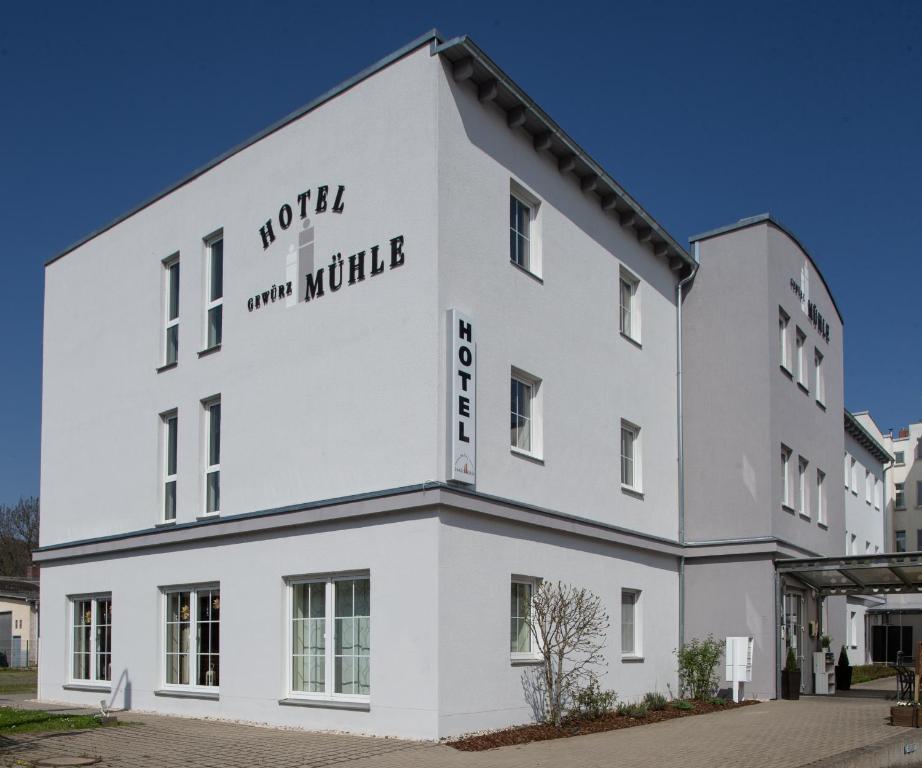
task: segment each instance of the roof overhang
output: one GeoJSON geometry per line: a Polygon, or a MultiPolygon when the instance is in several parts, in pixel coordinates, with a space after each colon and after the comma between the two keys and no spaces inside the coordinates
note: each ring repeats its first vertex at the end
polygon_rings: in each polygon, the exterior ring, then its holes
{"type": "Polygon", "coordinates": [[[485,104],[491,103],[505,112],[507,125],[514,130],[521,130],[529,136],[536,152],[546,155],[556,163],[560,172],[573,178],[583,192],[595,197],[602,209],[617,219],[620,225],[631,230],[640,242],[649,244],[655,255],[665,258],[673,270],[692,270],[697,266],[694,258],[580,146],[466,35],[433,45],[433,54],[441,55],[451,66],[452,76],[456,82],[470,84],[476,91],[478,99],[485,104]]]}
{"type": "Polygon", "coordinates": [[[892,462],[893,458],[886,450],[856,418],[853,414],[846,409],[844,412],[844,422],[845,432],[848,434],[860,445],[870,452],[873,457],[885,464],[892,462]]]}
{"type": "Polygon", "coordinates": [[[871,556],[842,556],[815,558],[800,558],[776,561],[776,569],[779,574],[795,577],[824,596],[839,595],[856,595],[885,596],[889,594],[922,594],[922,552],[879,554],[871,556]]]}

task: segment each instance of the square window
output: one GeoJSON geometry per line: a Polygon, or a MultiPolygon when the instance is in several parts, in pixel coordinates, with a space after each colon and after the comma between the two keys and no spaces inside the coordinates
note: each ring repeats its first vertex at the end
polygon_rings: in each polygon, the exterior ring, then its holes
{"type": "Polygon", "coordinates": [[[621,487],[640,492],[642,491],[642,463],[641,458],[640,427],[627,421],[622,420],[621,425],[620,443],[621,459],[621,487]]]}
{"type": "Polygon", "coordinates": [[[631,589],[623,589],[621,593],[621,650],[622,658],[642,658],[642,643],[640,601],[641,591],[631,589]]]}
{"type": "Polygon", "coordinates": [[[220,682],[220,591],[218,586],[200,586],[188,588],[162,588],[164,604],[164,683],[166,687],[217,688],[220,682]]]}
{"type": "Polygon", "coordinates": [[[111,681],[112,619],[112,599],[110,594],[102,595],[70,598],[71,630],[71,661],[70,676],[72,681],[107,683],[111,681]]]}
{"type": "Polygon", "coordinates": [[[894,463],[899,466],[905,465],[905,455],[904,451],[896,451],[894,454],[894,463]]]}

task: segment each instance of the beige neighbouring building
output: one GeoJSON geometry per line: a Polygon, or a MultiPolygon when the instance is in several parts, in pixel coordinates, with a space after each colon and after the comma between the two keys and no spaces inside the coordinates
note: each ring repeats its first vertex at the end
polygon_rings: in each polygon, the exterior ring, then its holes
{"type": "Polygon", "coordinates": [[[0,578],[0,667],[23,667],[38,664],[38,613],[39,599],[38,580],[29,578],[0,578]]]}

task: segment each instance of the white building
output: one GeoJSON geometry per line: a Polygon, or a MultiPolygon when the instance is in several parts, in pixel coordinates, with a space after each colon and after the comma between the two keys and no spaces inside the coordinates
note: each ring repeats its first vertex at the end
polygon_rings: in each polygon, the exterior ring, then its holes
{"type": "Polygon", "coordinates": [[[896,435],[890,429],[883,437],[883,444],[893,457],[893,469],[889,474],[887,486],[888,539],[890,549],[895,552],[922,551],[922,422],[918,422],[899,429],[896,435]]]}
{"type": "Polygon", "coordinates": [[[657,223],[466,37],[444,42],[434,33],[421,38],[57,256],[46,268],[40,561],[43,604],[39,697],[93,706],[105,695],[115,707],[430,739],[531,720],[535,645],[522,627],[521,608],[539,579],[562,580],[592,589],[613,617],[602,684],[628,699],[676,685],[674,650],[680,638],[677,459],[677,286],[695,262],[657,223]]]}

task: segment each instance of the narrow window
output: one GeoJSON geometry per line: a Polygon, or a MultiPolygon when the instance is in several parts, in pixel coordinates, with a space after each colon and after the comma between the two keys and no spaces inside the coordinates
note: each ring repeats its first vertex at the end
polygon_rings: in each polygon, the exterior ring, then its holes
{"type": "Polygon", "coordinates": [[[808,461],[802,457],[799,457],[798,466],[798,512],[805,517],[809,517],[809,503],[807,479],[808,465],[808,461]]]}
{"type": "Polygon", "coordinates": [[[853,648],[857,646],[857,611],[849,611],[849,618],[848,633],[849,637],[848,641],[848,645],[853,648]]]}
{"type": "Polygon", "coordinates": [[[823,354],[817,349],[815,349],[814,359],[815,377],[815,394],[816,402],[821,405],[825,404],[826,395],[825,388],[825,379],[823,365],[823,354]]]}
{"type": "Polygon", "coordinates": [[[858,554],[857,547],[857,534],[850,534],[850,540],[848,546],[848,554],[854,555],[858,554]]]}
{"type": "Polygon", "coordinates": [[[206,304],[207,350],[220,346],[222,342],[223,320],[223,236],[219,236],[206,242],[206,285],[207,289],[206,304]]]}
{"type": "Polygon", "coordinates": [[[623,487],[640,492],[642,487],[641,476],[640,427],[622,420],[621,427],[621,483],[623,487]]]}
{"type": "Polygon", "coordinates": [[[640,592],[632,589],[623,589],[621,595],[621,648],[622,658],[638,658],[642,656],[640,631],[639,610],[640,592]]]}
{"type": "Polygon", "coordinates": [[[639,298],[640,284],[638,279],[622,268],[619,280],[619,320],[620,332],[625,336],[637,342],[640,342],[640,305],[639,298]]]}
{"type": "Polygon", "coordinates": [[[162,416],[163,448],[164,452],[163,465],[164,469],[163,486],[163,521],[172,521],[176,519],[177,464],[178,417],[175,411],[162,416]]]}
{"type": "Polygon", "coordinates": [[[205,492],[205,514],[217,514],[220,510],[220,458],[221,436],[221,403],[219,398],[205,402],[206,428],[205,492]]]}
{"type": "Polygon", "coordinates": [[[895,533],[895,551],[899,553],[900,552],[906,552],[906,534],[905,530],[896,530],[895,533]]]}
{"type": "Polygon", "coordinates": [[[530,206],[514,194],[510,194],[510,261],[527,270],[530,270],[530,226],[532,213],[530,206]]]}
{"type": "Polygon", "coordinates": [[[808,389],[806,350],[806,336],[800,328],[796,328],[795,337],[796,373],[798,383],[803,387],[808,389]]]}
{"type": "Polygon", "coordinates": [[[916,442],[915,453],[915,460],[922,460],[922,438],[918,438],[916,442]]]}
{"type": "Polygon", "coordinates": [[[881,484],[880,479],[875,476],[874,479],[874,489],[873,493],[874,497],[874,505],[876,510],[880,510],[881,504],[881,484]]]}
{"type": "Polygon", "coordinates": [[[905,484],[903,483],[895,483],[895,490],[894,505],[896,510],[902,510],[906,508],[905,501],[905,490],[904,492],[905,484]]]}
{"type": "Polygon", "coordinates": [[[107,682],[111,681],[111,615],[112,605],[111,596],[72,598],[70,602],[72,619],[72,655],[71,678],[76,681],[107,682]]]}
{"type": "Polygon", "coordinates": [[[303,698],[325,698],[366,699],[370,693],[370,578],[365,577],[327,577],[289,583],[291,616],[291,647],[290,668],[291,694],[303,698]]]}
{"type": "Polygon", "coordinates": [[[870,505],[872,502],[872,483],[870,471],[866,467],[865,474],[865,499],[867,504],[870,505]]]}
{"type": "Polygon", "coordinates": [[[510,444],[513,451],[521,452],[540,459],[542,450],[541,417],[540,400],[541,384],[540,380],[513,367],[511,374],[510,398],[510,444]]]}
{"type": "Polygon", "coordinates": [[[789,357],[789,348],[788,335],[789,317],[783,309],[779,309],[779,333],[780,365],[786,370],[790,370],[789,357]]]}
{"type": "Polygon", "coordinates": [[[782,444],[780,453],[781,457],[782,483],[782,506],[788,508],[792,508],[792,492],[790,474],[790,466],[791,450],[782,444]]]}
{"type": "Polygon", "coordinates": [[[916,507],[922,507],[922,481],[916,481],[917,488],[917,492],[916,507]]]}
{"type": "Polygon", "coordinates": [[[510,651],[513,658],[531,657],[535,655],[532,633],[528,624],[528,619],[532,603],[534,584],[533,580],[512,580],[511,585],[510,632],[510,651]]]}
{"type": "Polygon", "coordinates": [[[843,465],[844,481],[844,486],[847,490],[849,486],[849,479],[850,465],[849,456],[847,452],[844,455],[843,465]]]}
{"type": "Polygon", "coordinates": [[[178,255],[164,263],[164,309],[165,313],[164,350],[164,365],[175,364],[178,360],[179,320],[179,289],[180,267],[178,255]]]}
{"type": "Polygon", "coordinates": [[[218,586],[205,586],[186,589],[164,589],[165,609],[165,681],[166,686],[179,686],[217,688],[220,681],[219,633],[220,613],[220,592],[218,586]]]}
{"type": "Polygon", "coordinates": [[[916,551],[922,551],[922,529],[917,529],[917,544],[916,551]]]}
{"type": "Polygon", "coordinates": [[[827,525],[826,512],[826,504],[824,482],[825,484],[825,474],[818,468],[816,476],[816,498],[817,518],[818,524],[827,525]]]}
{"type": "Polygon", "coordinates": [[[851,480],[850,484],[851,492],[856,496],[858,492],[857,465],[856,458],[852,457],[850,459],[850,476],[851,480]]]}

